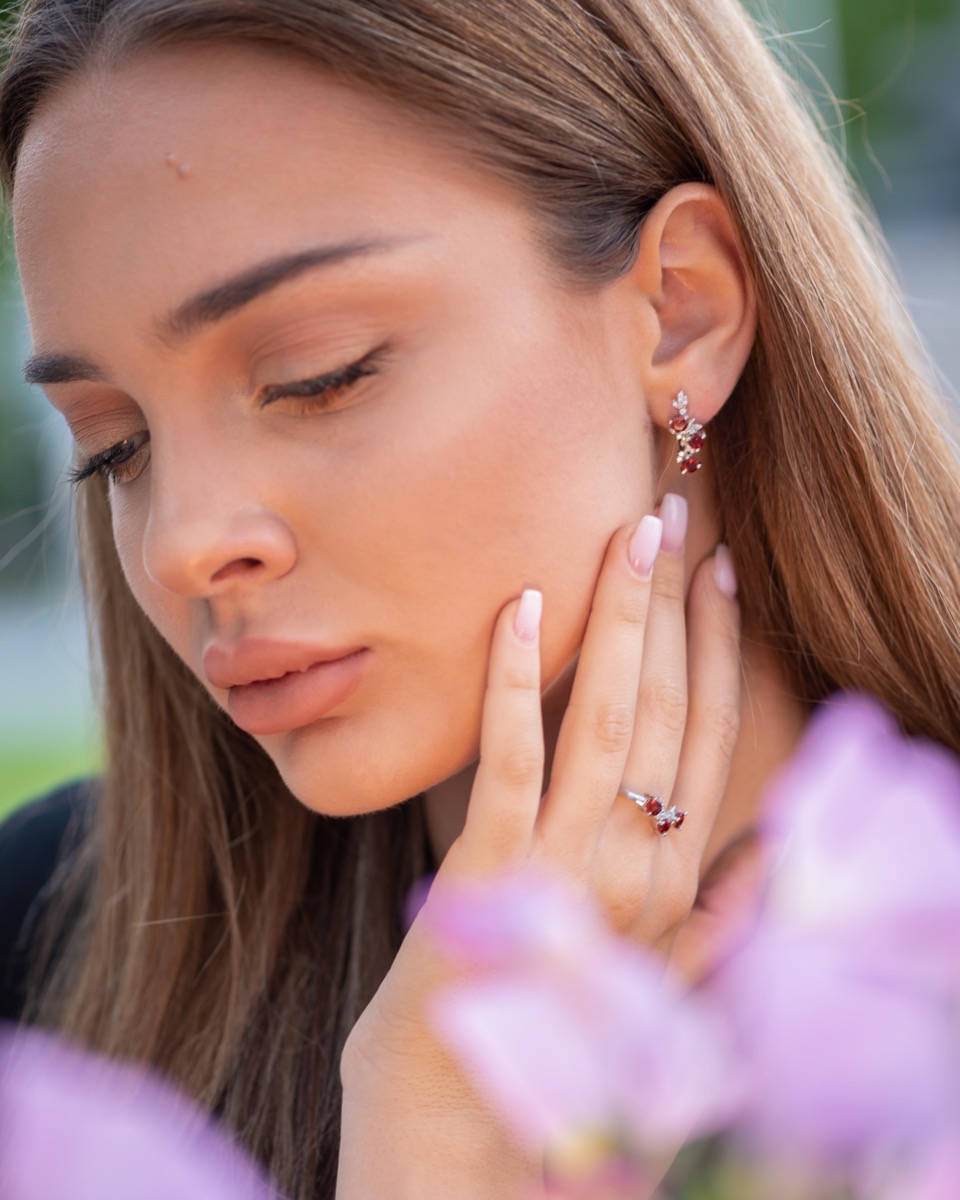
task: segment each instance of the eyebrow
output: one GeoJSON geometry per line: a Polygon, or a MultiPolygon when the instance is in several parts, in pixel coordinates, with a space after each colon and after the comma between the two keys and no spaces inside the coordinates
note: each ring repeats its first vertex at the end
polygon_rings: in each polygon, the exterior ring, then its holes
{"type": "MultiPolygon", "coordinates": [[[[364,239],[317,247],[267,260],[187,300],[157,322],[156,332],[163,341],[184,342],[201,329],[227,317],[273,289],[310,271],[332,266],[348,260],[390,250],[423,238],[411,235],[388,238],[364,239]]],[[[93,361],[81,355],[67,353],[41,352],[27,358],[23,368],[24,379],[29,384],[55,384],[82,381],[107,382],[106,372],[93,361]]]]}

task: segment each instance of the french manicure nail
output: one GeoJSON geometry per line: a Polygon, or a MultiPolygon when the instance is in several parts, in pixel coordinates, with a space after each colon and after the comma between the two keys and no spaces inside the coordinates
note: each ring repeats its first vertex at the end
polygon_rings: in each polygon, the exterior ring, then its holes
{"type": "Polygon", "coordinates": [[[718,589],[731,600],[736,596],[737,587],[736,576],[731,553],[726,545],[721,543],[716,547],[714,562],[715,577],[718,589]]]}
{"type": "Polygon", "coordinates": [[[667,493],[663,498],[660,510],[660,516],[663,522],[662,549],[668,553],[679,554],[683,548],[687,525],[688,511],[687,500],[683,497],[673,493],[667,493]]]}
{"type": "Polygon", "coordinates": [[[655,560],[661,544],[663,525],[662,519],[652,515],[647,515],[641,520],[631,537],[628,547],[628,557],[634,569],[643,579],[651,574],[655,560]]]}
{"type": "Polygon", "coordinates": [[[524,643],[531,645],[537,641],[542,611],[542,593],[535,589],[524,589],[514,619],[514,629],[517,636],[524,643]]]}

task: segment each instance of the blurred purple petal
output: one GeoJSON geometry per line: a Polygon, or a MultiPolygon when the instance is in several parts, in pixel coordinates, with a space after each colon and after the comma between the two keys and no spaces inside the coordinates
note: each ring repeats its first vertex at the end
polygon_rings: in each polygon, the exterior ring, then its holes
{"type": "Polygon", "coordinates": [[[819,1161],[826,1165],[854,1162],[879,1141],[889,1146],[908,1146],[938,1126],[960,1103],[960,1065],[954,1015],[938,996],[929,997],[867,973],[843,947],[804,933],[763,930],[715,982],[716,996],[721,986],[750,1074],[751,1094],[741,1118],[742,1136],[749,1148],[790,1162],[819,1161]]]}
{"type": "Polygon", "coordinates": [[[887,1181],[883,1189],[868,1186],[861,1193],[865,1200],[947,1200],[955,1200],[960,1194],[960,1137],[955,1129],[952,1136],[947,1136],[931,1145],[923,1156],[887,1181]]]}
{"type": "Polygon", "coordinates": [[[449,882],[435,886],[421,914],[441,947],[453,961],[479,968],[509,965],[530,966],[534,961],[557,966],[564,963],[579,971],[595,946],[602,946],[609,934],[599,913],[590,904],[576,902],[572,885],[546,871],[530,868],[501,874],[494,879],[458,880],[455,885],[449,882]]]}
{"type": "Polygon", "coordinates": [[[46,1034],[0,1029],[0,1195],[6,1200],[170,1200],[267,1200],[278,1195],[258,1168],[191,1102],[140,1068],[114,1063],[65,1046],[46,1034]]]}
{"type": "Polygon", "coordinates": [[[890,717],[873,701],[853,695],[832,701],[817,714],[799,752],[771,790],[766,826],[781,852],[754,935],[715,973],[711,994],[727,1008],[751,1081],[752,1099],[742,1121],[744,1139],[781,1158],[855,1166],[878,1151],[904,1151],[960,1115],[960,764],[942,748],[903,737],[890,717]]]}
{"type": "Polygon", "coordinates": [[[815,715],[798,753],[772,787],[766,805],[768,830],[783,844],[781,864],[772,881],[769,906],[781,919],[831,929],[841,923],[849,927],[874,921],[891,922],[903,932],[923,933],[924,921],[951,921],[960,935],[960,763],[942,747],[902,736],[892,718],[872,699],[851,694],[831,700],[815,715]]]}
{"type": "Polygon", "coordinates": [[[552,979],[529,976],[511,979],[487,979],[449,989],[434,1008],[435,1026],[481,1092],[505,1118],[519,1138],[534,1149],[563,1142],[572,1132],[615,1127],[616,1121],[612,1095],[592,1043],[581,1036],[583,1021],[575,999],[558,992],[552,979]]]}
{"type": "Polygon", "coordinates": [[[606,1132],[639,1150],[678,1145],[684,1138],[715,1128],[728,1116],[737,1081],[723,1031],[701,1002],[666,976],[662,960],[614,936],[596,908],[561,877],[531,872],[464,886],[445,885],[441,910],[431,925],[453,958],[473,968],[473,977],[450,987],[439,997],[434,1012],[435,1026],[489,1103],[508,1121],[518,1137],[532,1147],[561,1146],[589,1133],[606,1132]]]}

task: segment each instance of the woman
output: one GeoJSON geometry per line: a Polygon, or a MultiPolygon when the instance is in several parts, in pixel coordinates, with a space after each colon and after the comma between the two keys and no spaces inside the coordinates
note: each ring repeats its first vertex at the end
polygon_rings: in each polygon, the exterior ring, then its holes
{"type": "Polygon", "coordinates": [[[416,923],[403,939],[401,901],[418,874],[483,874],[537,860],[559,866],[601,900],[617,930],[672,955],[692,975],[709,968],[710,920],[748,845],[763,785],[794,748],[811,708],[838,687],[872,691],[913,731],[960,749],[957,471],[942,414],[921,375],[870,230],[800,104],[734,0],[389,0],[100,0],[39,0],[23,12],[0,92],[2,160],[34,345],[28,369],[75,434],[84,577],[102,659],[108,766],[75,851],[62,864],[64,910],[50,911],[27,1014],[100,1050],[153,1063],[226,1119],[292,1197],[392,1195],[507,1196],[538,1173],[488,1118],[426,1027],[423,1005],[441,971],[416,923]]]}

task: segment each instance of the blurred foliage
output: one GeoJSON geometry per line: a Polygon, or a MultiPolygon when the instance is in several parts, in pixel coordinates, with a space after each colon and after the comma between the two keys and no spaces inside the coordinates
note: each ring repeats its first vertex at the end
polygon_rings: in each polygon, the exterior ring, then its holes
{"type": "Polygon", "coordinates": [[[7,268],[0,277],[0,583],[5,591],[43,588],[63,578],[62,518],[64,494],[52,498],[54,469],[51,464],[49,439],[44,437],[44,430],[50,428],[50,417],[28,393],[19,373],[26,340],[22,333],[24,320],[13,271],[7,268]]]}
{"type": "Polygon", "coordinates": [[[66,745],[53,743],[34,747],[0,750],[0,822],[27,800],[37,797],[67,781],[91,777],[99,772],[100,752],[94,744],[66,745]]]}
{"type": "Polygon", "coordinates": [[[960,0],[746,0],[747,5],[774,36],[771,44],[795,75],[809,87],[853,174],[882,216],[932,213],[960,215],[960,5],[960,0]]]}

